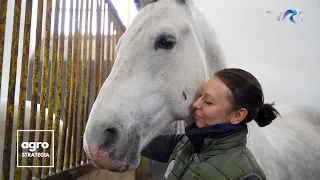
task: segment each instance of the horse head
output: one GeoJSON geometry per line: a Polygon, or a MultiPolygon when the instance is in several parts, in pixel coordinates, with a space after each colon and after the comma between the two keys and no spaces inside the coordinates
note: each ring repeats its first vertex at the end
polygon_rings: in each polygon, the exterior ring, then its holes
{"type": "Polygon", "coordinates": [[[211,77],[213,73],[225,67],[225,59],[215,32],[208,24],[203,14],[196,8],[191,0],[135,0],[139,11],[136,17],[118,42],[116,49],[116,59],[109,76],[101,88],[92,108],[86,127],[84,137],[84,149],[95,166],[117,172],[135,169],[140,161],[140,152],[147,143],[170,123],[174,121],[187,119],[193,114],[191,106],[201,89],[203,83],[211,77]]]}

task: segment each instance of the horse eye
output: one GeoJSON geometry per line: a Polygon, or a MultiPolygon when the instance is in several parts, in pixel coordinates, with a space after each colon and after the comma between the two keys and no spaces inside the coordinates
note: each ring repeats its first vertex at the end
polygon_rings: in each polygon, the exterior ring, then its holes
{"type": "Polygon", "coordinates": [[[159,49],[157,48],[167,49],[171,49],[175,46],[176,42],[176,41],[175,37],[171,36],[172,35],[164,34],[166,35],[161,35],[158,37],[156,39],[154,46],[155,50],[159,49]]]}

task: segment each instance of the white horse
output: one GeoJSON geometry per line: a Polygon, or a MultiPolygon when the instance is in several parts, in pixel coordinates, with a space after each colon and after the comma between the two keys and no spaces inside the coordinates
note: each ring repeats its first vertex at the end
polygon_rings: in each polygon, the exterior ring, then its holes
{"type": "MultiPolygon", "coordinates": [[[[226,67],[226,60],[214,30],[210,25],[204,15],[196,8],[191,0],[142,0],[138,2],[139,13],[118,42],[116,61],[108,78],[104,83],[93,106],[84,134],[84,148],[91,161],[95,166],[117,172],[132,170],[138,167],[140,159],[140,152],[147,144],[154,137],[171,123],[180,120],[190,119],[192,113],[190,106],[196,99],[203,84],[217,71],[226,67]]],[[[268,179],[304,179],[313,180],[320,179],[320,107],[311,107],[303,105],[294,105],[278,109],[283,117],[276,120],[270,126],[263,128],[258,127],[254,122],[250,123],[250,133],[248,139],[248,146],[252,151],[265,172],[268,179]]]]}
{"type": "MultiPolygon", "coordinates": [[[[14,110],[13,126],[12,137],[11,149],[10,166],[10,179],[14,179],[14,170],[16,166],[15,162],[17,145],[16,146],[17,134],[17,126],[18,110],[18,106],[19,102],[17,100],[15,101],[14,110]]],[[[7,98],[2,97],[0,103],[0,157],[0,174],[2,174],[3,158],[3,147],[5,135],[6,112],[7,108],[7,98]]],[[[28,130],[30,126],[30,123],[31,101],[26,101],[25,111],[25,115],[24,130],[28,130]]],[[[37,104],[37,127],[39,126],[40,110],[40,104],[37,104]]],[[[48,113],[48,109],[46,109],[45,116],[45,128],[47,127],[48,113]]],[[[59,134],[61,135],[62,131],[63,122],[64,121],[60,120],[59,134]]],[[[24,133],[24,137],[23,138],[24,142],[28,142],[28,137],[26,137],[26,133],[24,133]]],[[[25,177],[25,168],[21,168],[22,170],[22,177],[25,177]]],[[[54,128],[55,117],[54,113],[53,116],[52,127],[54,128]]],[[[25,167],[26,165],[26,160],[24,157],[22,162],[25,167]]],[[[50,147],[53,147],[54,140],[51,140],[51,144],[50,147]]],[[[59,141],[59,145],[61,140],[61,138],[60,137],[59,141]]],[[[36,132],[36,138],[38,137],[36,132]]],[[[21,165],[20,161],[18,165],[21,165]]],[[[35,161],[36,157],[35,159],[34,157],[34,163],[35,161]]]]}

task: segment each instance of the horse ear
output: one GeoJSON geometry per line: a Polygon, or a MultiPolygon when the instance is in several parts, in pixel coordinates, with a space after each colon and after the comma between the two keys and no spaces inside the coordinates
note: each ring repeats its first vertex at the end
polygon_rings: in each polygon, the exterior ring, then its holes
{"type": "MultiPolygon", "coordinates": [[[[139,11],[140,10],[145,6],[151,3],[158,1],[159,0],[134,0],[135,5],[137,10],[139,11]]],[[[184,4],[188,5],[189,7],[193,7],[194,2],[192,1],[194,0],[176,0],[177,3],[184,4]]]]}
{"type": "Polygon", "coordinates": [[[136,9],[139,11],[140,10],[145,6],[149,4],[158,1],[156,0],[134,0],[135,6],[136,4],[136,9]]]}
{"type": "Polygon", "coordinates": [[[193,4],[193,0],[175,0],[179,3],[190,5],[193,4]]]}
{"type": "Polygon", "coordinates": [[[140,10],[141,5],[140,1],[142,0],[134,0],[135,5],[137,10],[140,10]]]}
{"type": "Polygon", "coordinates": [[[184,4],[188,6],[192,11],[194,7],[194,1],[192,0],[177,0],[175,1],[179,4],[184,4]]]}

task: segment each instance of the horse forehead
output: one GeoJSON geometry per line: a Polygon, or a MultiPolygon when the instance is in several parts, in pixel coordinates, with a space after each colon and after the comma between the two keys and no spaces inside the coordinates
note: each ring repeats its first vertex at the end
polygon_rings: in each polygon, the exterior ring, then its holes
{"type": "Polygon", "coordinates": [[[132,24],[141,25],[145,26],[146,25],[150,25],[150,21],[160,22],[159,23],[183,18],[184,19],[187,12],[186,12],[185,8],[182,8],[182,5],[175,2],[175,0],[161,0],[150,4],[146,6],[140,10],[132,24]]]}
{"type": "MultiPolygon", "coordinates": [[[[188,14],[181,9],[174,9],[180,5],[175,5],[172,7],[156,5],[156,2],[148,6],[144,7],[141,11],[136,17],[128,29],[123,39],[127,40],[129,44],[137,38],[141,38],[138,34],[142,35],[143,39],[147,36],[157,36],[160,31],[166,31],[166,29],[174,29],[178,33],[188,34],[190,28],[189,26],[193,23],[190,22],[190,18],[186,17],[188,14]],[[152,7],[157,6],[157,9],[152,7]]],[[[156,37],[151,37],[154,38],[156,37]]]]}

